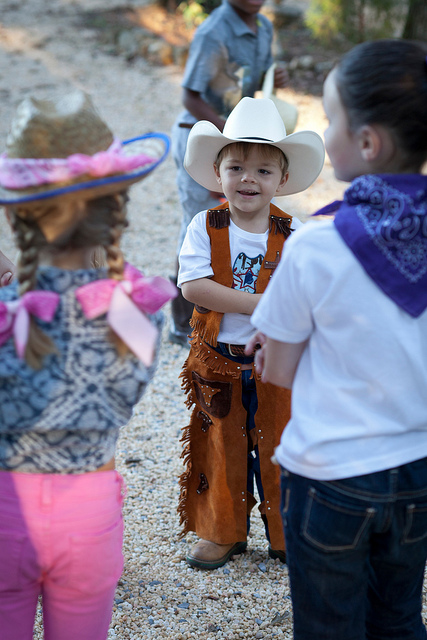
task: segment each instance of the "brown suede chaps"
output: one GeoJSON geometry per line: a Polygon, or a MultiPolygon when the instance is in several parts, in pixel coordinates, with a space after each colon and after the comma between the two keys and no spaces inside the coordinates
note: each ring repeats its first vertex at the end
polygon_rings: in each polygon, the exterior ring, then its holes
{"type": "Polygon", "coordinates": [[[271,458],[290,415],[290,391],[267,383],[262,383],[255,374],[258,403],[258,408],[255,415],[255,428],[248,432],[246,426],[246,412],[242,403],[241,365],[216,352],[205,342],[195,336],[181,376],[183,388],[187,394],[187,405],[189,409],[193,407],[190,424],[183,430],[183,450],[182,455],[186,468],[180,479],[180,494],[179,511],[184,535],[190,531],[195,531],[199,537],[220,544],[226,544],[247,540],[247,518],[256,502],[254,496],[247,492],[247,463],[248,451],[258,445],[264,500],[258,507],[267,520],[272,550],[285,550],[285,545],[280,512],[280,467],[272,463],[271,458]],[[248,448],[248,437],[251,441],[248,448]]]}

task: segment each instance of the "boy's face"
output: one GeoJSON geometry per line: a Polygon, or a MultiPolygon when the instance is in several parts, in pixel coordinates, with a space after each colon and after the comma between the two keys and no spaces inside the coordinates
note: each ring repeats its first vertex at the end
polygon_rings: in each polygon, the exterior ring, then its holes
{"type": "Polygon", "coordinates": [[[270,203],[277,192],[286,182],[288,178],[288,172],[282,178],[282,170],[278,160],[262,153],[258,144],[254,144],[247,158],[240,153],[231,145],[230,150],[221,161],[219,168],[214,165],[218,182],[229,203],[231,214],[235,211],[253,216],[259,214],[268,216],[270,203]]]}
{"type": "Polygon", "coordinates": [[[236,10],[239,15],[242,14],[253,15],[257,14],[260,10],[264,3],[264,0],[228,0],[229,4],[236,10]]]}

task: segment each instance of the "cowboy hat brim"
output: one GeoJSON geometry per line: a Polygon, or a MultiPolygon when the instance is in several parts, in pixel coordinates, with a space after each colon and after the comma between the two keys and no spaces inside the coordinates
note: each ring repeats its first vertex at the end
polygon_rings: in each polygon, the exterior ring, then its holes
{"type": "Polygon", "coordinates": [[[154,143],[150,148],[149,155],[153,157],[153,161],[145,164],[128,172],[115,174],[99,178],[95,178],[85,175],[66,183],[47,184],[37,187],[33,187],[26,189],[9,189],[0,186],[0,205],[12,205],[25,204],[29,206],[56,199],[75,196],[93,199],[121,191],[126,189],[136,182],[140,181],[149,175],[157,166],[163,162],[168,154],[170,146],[170,140],[167,135],[160,133],[151,133],[136,137],[122,142],[127,154],[131,155],[141,153],[141,144],[144,143],[144,152],[148,154],[146,146],[147,140],[154,143]]]}
{"type": "Polygon", "coordinates": [[[314,182],[320,173],[324,163],[325,153],[323,141],[319,135],[313,131],[299,131],[276,141],[250,137],[240,138],[228,137],[221,133],[217,127],[208,121],[199,121],[192,128],[189,135],[184,162],[184,167],[194,180],[210,191],[218,191],[218,184],[213,165],[220,150],[229,144],[240,142],[247,142],[255,144],[267,144],[279,148],[285,155],[289,164],[289,178],[276,195],[281,196],[297,193],[306,189],[314,182]]]}

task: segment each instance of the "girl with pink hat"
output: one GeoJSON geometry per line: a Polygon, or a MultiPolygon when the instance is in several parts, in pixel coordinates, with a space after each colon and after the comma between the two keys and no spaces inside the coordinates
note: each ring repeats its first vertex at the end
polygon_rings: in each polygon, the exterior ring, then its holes
{"type": "Polygon", "coordinates": [[[427,549],[427,182],[425,167],[427,159],[427,45],[398,39],[366,42],[349,51],[325,80],[323,101],[328,123],[325,133],[326,148],[337,178],[349,183],[342,201],[332,203],[319,213],[328,215],[320,222],[309,222],[290,239],[281,262],[251,321],[267,338],[257,333],[248,347],[248,352],[256,341],[266,343],[255,359],[264,380],[292,390],[292,411],[275,454],[281,466],[282,512],[286,541],[293,610],[294,640],[391,640],[421,640],[427,638],[422,601],[427,549]]]}
{"type": "Polygon", "coordinates": [[[122,143],[114,137],[85,94],[77,92],[55,101],[26,100],[18,107],[4,153],[0,158],[0,204],[4,206],[21,254],[14,283],[0,289],[0,613],[1,640],[31,639],[39,595],[42,599],[45,640],[106,640],[116,584],[122,569],[123,522],[121,512],[125,489],[121,475],[115,470],[114,452],[120,426],[128,421],[154,371],[161,320],[158,309],[176,293],[167,279],[145,277],[125,262],[119,244],[126,222],[127,189],[161,164],[170,144],[163,134],[150,134],[122,143]],[[107,269],[91,268],[94,250],[104,253],[107,269]]]}

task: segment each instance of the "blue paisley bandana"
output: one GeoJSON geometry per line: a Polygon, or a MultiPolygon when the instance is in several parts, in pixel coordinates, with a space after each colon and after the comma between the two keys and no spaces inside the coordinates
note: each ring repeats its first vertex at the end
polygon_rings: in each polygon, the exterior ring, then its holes
{"type": "Polygon", "coordinates": [[[416,174],[392,174],[388,175],[364,175],[355,179],[346,191],[342,202],[335,202],[319,211],[316,215],[331,213],[337,211],[334,220],[336,228],[343,239],[368,274],[387,296],[413,317],[417,317],[427,308],[427,176],[416,174]]]}

